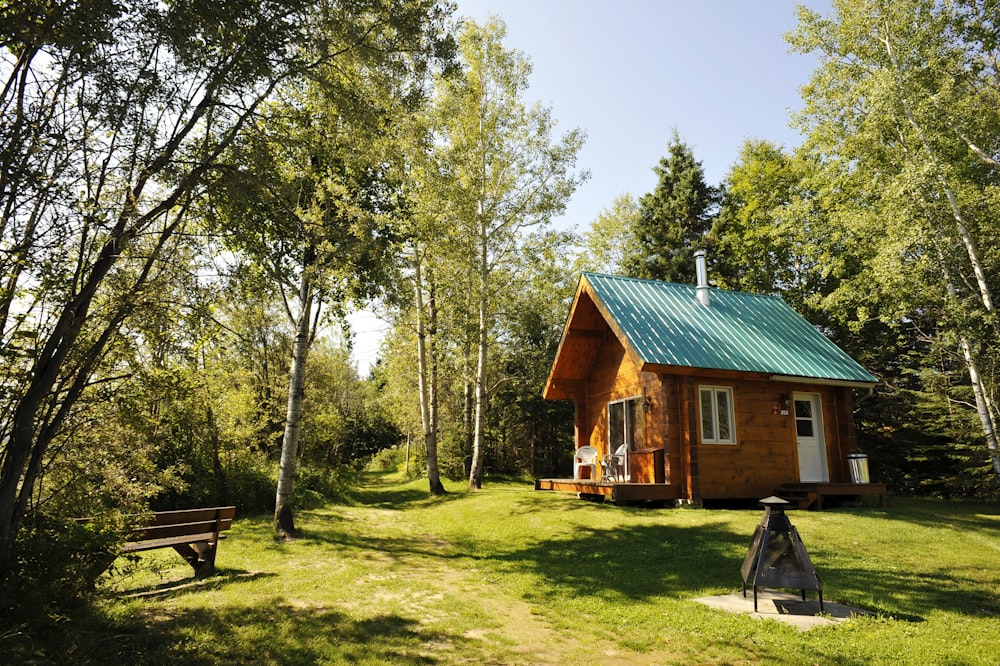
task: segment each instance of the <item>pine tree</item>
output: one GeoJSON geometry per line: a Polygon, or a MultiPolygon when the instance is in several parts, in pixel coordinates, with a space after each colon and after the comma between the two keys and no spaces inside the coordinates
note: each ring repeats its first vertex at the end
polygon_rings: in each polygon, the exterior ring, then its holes
{"type": "Polygon", "coordinates": [[[668,148],[668,153],[654,169],[658,176],[658,182],[654,191],[643,196],[639,201],[640,214],[635,233],[636,247],[631,248],[624,260],[624,266],[631,275],[642,278],[681,282],[690,282],[694,275],[693,251],[704,246],[706,237],[712,226],[720,198],[719,189],[706,184],[702,164],[695,159],[692,151],[675,130],[668,148]]]}

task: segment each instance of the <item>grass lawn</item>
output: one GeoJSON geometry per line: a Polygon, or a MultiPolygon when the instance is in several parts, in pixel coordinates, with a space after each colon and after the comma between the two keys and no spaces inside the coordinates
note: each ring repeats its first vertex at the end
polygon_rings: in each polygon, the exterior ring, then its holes
{"type": "Polygon", "coordinates": [[[570,495],[534,491],[528,484],[488,483],[482,491],[469,494],[456,484],[445,498],[429,498],[424,481],[404,485],[382,477],[370,477],[348,503],[297,514],[305,538],[285,545],[274,542],[267,518],[239,519],[219,550],[217,575],[201,582],[190,579],[189,569],[171,550],[149,554],[140,573],[116,581],[96,620],[69,621],[60,660],[101,663],[290,664],[997,664],[1000,659],[1000,509],[996,506],[894,498],[888,511],[869,507],[789,514],[824,582],[824,598],[876,611],[879,615],[803,632],[784,624],[728,614],[691,601],[697,597],[739,590],[740,566],[761,511],[627,508],[581,501],[570,495]]]}

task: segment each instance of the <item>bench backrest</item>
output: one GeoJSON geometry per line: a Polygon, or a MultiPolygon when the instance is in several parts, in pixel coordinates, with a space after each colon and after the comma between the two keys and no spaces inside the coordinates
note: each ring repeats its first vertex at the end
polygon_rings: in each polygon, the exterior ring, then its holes
{"type": "Polygon", "coordinates": [[[216,534],[231,528],[235,512],[235,505],[226,507],[217,507],[156,512],[152,516],[148,524],[135,528],[128,541],[146,541],[171,537],[212,533],[216,534]]]}

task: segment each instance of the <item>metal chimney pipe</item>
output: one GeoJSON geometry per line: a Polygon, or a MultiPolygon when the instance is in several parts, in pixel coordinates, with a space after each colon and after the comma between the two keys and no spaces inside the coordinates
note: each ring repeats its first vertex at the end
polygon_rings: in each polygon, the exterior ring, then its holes
{"type": "Polygon", "coordinates": [[[696,296],[698,300],[703,306],[710,306],[710,289],[708,283],[706,261],[706,251],[702,249],[694,252],[694,256],[696,264],[696,277],[697,281],[696,290],[696,296]]]}

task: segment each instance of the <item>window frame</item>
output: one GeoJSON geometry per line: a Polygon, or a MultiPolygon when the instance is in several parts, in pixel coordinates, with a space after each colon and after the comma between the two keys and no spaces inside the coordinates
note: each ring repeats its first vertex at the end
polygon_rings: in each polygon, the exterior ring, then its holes
{"type": "MultiPolygon", "coordinates": [[[[645,426],[644,397],[640,394],[608,401],[606,406],[607,414],[607,454],[612,455],[620,444],[612,436],[612,409],[620,405],[622,410],[622,426],[621,434],[623,438],[621,442],[627,445],[627,451],[638,451],[645,445],[645,426]],[[635,407],[630,410],[628,403],[633,402],[635,407]],[[628,418],[631,413],[632,419],[628,418]]],[[[625,458],[625,479],[631,479],[631,472],[628,454],[625,458]]]]}
{"type": "Polygon", "coordinates": [[[734,390],[733,386],[705,385],[699,385],[698,398],[698,410],[699,418],[698,425],[700,442],[704,444],[734,446],[738,444],[736,425],[734,390]],[[718,434],[720,429],[719,408],[718,396],[721,394],[727,395],[728,404],[728,424],[730,436],[725,439],[719,438],[718,434]],[[706,437],[705,429],[704,396],[707,392],[711,394],[711,413],[712,437],[706,437]]]}

